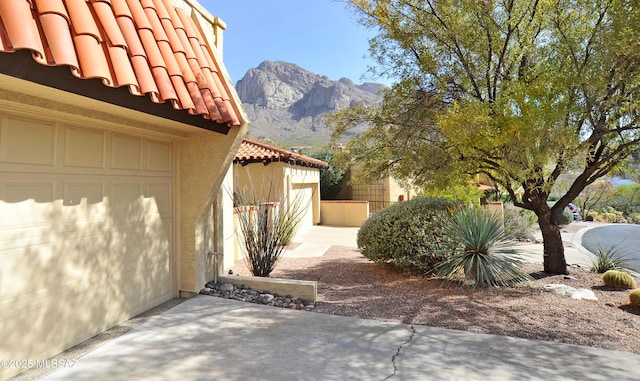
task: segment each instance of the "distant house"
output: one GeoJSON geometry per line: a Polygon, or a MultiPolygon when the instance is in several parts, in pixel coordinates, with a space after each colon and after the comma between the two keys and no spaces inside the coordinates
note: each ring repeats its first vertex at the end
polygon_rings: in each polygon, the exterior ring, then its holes
{"type": "Polygon", "coordinates": [[[378,211],[396,202],[408,200],[416,196],[415,192],[403,185],[393,177],[389,176],[383,178],[366,184],[360,183],[352,183],[351,179],[356,176],[361,167],[360,164],[354,163],[349,166],[342,188],[338,196],[339,199],[368,201],[370,213],[378,211]]]}
{"type": "MultiPolygon", "coordinates": [[[[222,202],[222,183],[249,124],[221,61],[223,24],[193,0],[166,0],[142,1],[0,0],[0,286],[0,358],[7,360],[43,360],[173,297],[193,295],[213,276],[211,253],[234,249],[224,238],[233,230],[231,224],[224,224],[223,211],[231,212],[233,205],[222,202]]],[[[20,368],[0,368],[0,380],[20,372],[20,368]]]]}
{"type": "Polygon", "coordinates": [[[320,160],[253,141],[244,139],[237,152],[233,163],[234,189],[240,190],[248,188],[256,190],[259,198],[258,202],[273,202],[268,196],[282,196],[268,193],[270,188],[285,193],[284,198],[288,203],[298,199],[301,205],[306,207],[299,228],[309,227],[320,222],[320,169],[328,168],[328,163],[320,160]]]}

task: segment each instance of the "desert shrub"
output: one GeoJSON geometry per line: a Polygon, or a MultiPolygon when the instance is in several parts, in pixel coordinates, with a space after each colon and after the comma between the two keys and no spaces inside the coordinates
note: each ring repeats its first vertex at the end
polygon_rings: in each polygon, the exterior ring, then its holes
{"type": "Polygon", "coordinates": [[[640,213],[633,213],[627,217],[627,223],[640,224],[640,213]]]}
{"type": "Polygon", "coordinates": [[[630,289],[636,288],[637,285],[635,279],[629,274],[623,271],[617,270],[609,270],[603,274],[602,279],[606,286],[615,288],[630,289]]]}
{"type": "Polygon", "coordinates": [[[617,210],[613,207],[609,206],[601,209],[596,212],[591,212],[597,222],[598,221],[612,223],[626,223],[627,220],[623,212],[617,210]]]}
{"type": "Polygon", "coordinates": [[[416,198],[411,200],[394,204],[374,214],[364,222],[357,235],[357,244],[364,256],[377,263],[392,262],[395,266],[405,269],[418,269],[429,271],[438,263],[446,257],[446,250],[453,247],[451,240],[443,233],[441,221],[455,210],[459,208],[460,204],[451,200],[432,198],[416,198]]]}
{"type": "Polygon", "coordinates": [[[637,307],[640,307],[640,288],[639,288],[632,290],[629,295],[630,300],[630,304],[637,307]]]}
{"type": "Polygon", "coordinates": [[[268,277],[282,256],[285,246],[290,243],[309,205],[300,192],[288,200],[282,186],[275,182],[268,179],[258,188],[251,178],[250,184],[243,187],[236,188],[233,194],[235,203],[242,206],[237,214],[238,220],[238,228],[241,234],[246,252],[244,259],[246,266],[254,276],[268,277]]]}
{"type": "Polygon", "coordinates": [[[444,232],[456,242],[458,246],[452,255],[436,267],[436,274],[450,281],[459,281],[475,286],[479,285],[501,287],[531,281],[531,277],[520,270],[521,261],[509,243],[510,237],[506,232],[500,218],[491,212],[480,209],[466,209],[446,219],[444,226],[444,232]]]}
{"type": "Polygon", "coordinates": [[[609,247],[605,248],[598,243],[595,254],[595,257],[591,263],[590,270],[595,273],[601,274],[611,270],[631,269],[629,262],[630,258],[621,252],[618,245],[613,245],[609,247]]]}
{"type": "MultiPolygon", "coordinates": [[[[560,225],[567,225],[574,221],[573,212],[567,207],[566,206],[563,210],[562,214],[558,217],[557,223],[560,225]]],[[[548,202],[549,207],[552,207],[555,203],[555,201],[550,201],[552,202],[548,202]]]]}
{"type": "Polygon", "coordinates": [[[624,184],[616,187],[613,191],[613,195],[609,201],[608,205],[617,211],[620,211],[625,217],[635,212],[640,212],[640,184],[624,184]]]}
{"type": "Polygon", "coordinates": [[[528,210],[516,207],[510,203],[506,203],[504,206],[504,221],[505,233],[509,236],[517,240],[528,239],[532,236],[537,219],[534,213],[528,210]]]}

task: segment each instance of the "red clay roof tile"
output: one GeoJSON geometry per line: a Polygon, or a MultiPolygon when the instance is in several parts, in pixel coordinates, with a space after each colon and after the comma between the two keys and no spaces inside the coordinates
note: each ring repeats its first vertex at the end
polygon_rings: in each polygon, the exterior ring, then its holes
{"type": "Polygon", "coordinates": [[[72,37],[69,31],[68,19],[58,13],[49,13],[40,15],[41,26],[46,39],[55,42],[49,45],[49,49],[45,54],[47,57],[46,62],[51,65],[66,65],[72,67],[77,74],[79,65],[75,51],[72,37]]]}
{"type": "Polygon", "coordinates": [[[2,15],[2,26],[8,38],[7,51],[12,52],[18,49],[28,49],[40,51],[43,49],[40,39],[37,26],[34,20],[34,16],[31,11],[29,3],[24,0],[6,0],[0,2],[0,15],[2,15]]]}
{"type": "Polygon", "coordinates": [[[62,0],[35,0],[36,5],[40,11],[40,14],[51,13],[57,13],[63,16],[69,21],[69,17],[67,11],[62,0]]]}
{"type": "Polygon", "coordinates": [[[298,165],[324,169],[329,167],[327,162],[292,152],[284,150],[246,139],[243,139],[233,163],[246,164],[254,162],[261,162],[266,165],[272,162],[286,162],[298,165]]]}
{"type": "Polygon", "coordinates": [[[198,23],[181,10],[173,7],[170,0],[0,0],[0,53],[11,53],[22,49],[31,50],[35,61],[43,65],[54,66],[68,66],[74,75],[84,79],[100,78],[106,86],[115,87],[128,86],[131,93],[138,96],[148,95],[154,103],[170,102],[175,109],[182,109],[216,122],[236,126],[242,123],[218,68],[220,63],[202,35],[198,23]]]}

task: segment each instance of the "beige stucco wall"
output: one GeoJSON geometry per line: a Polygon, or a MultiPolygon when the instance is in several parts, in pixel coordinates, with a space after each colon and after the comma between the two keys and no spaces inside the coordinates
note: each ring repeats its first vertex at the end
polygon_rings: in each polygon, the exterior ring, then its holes
{"type": "Polygon", "coordinates": [[[404,200],[408,200],[413,196],[411,190],[405,187],[399,183],[394,177],[389,177],[386,179],[387,183],[387,191],[386,198],[391,202],[396,202],[404,200]]]}
{"type": "Polygon", "coordinates": [[[253,163],[243,166],[239,164],[233,164],[233,170],[234,192],[241,192],[245,195],[255,196],[255,203],[286,200],[291,205],[295,200],[295,189],[305,188],[310,190],[306,199],[302,201],[302,205],[307,208],[305,213],[309,216],[302,218],[313,224],[318,224],[320,220],[320,194],[319,190],[320,174],[319,169],[292,165],[281,162],[274,162],[267,165],[260,163],[253,163]]]}
{"type": "Polygon", "coordinates": [[[225,233],[217,223],[226,214],[232,214],[232,210],[216,210],[213,206],[218,205],[222,208],[230,203],[221,195],[224,191],[222,186],[245,129],[233,129],[227,136],[206,132],[192,133],[188,139],[180,142],[180,203],[181,207],[180,238],[179,286],[182,293],[197,293],[208,280],[213,279],[213,258],[209,253],[219,253],[223,250],[225,233]]]}
{"type": "Polygon", "coordinates": [[[321,203],[321,219],[320,223],[325,226],[338,226],[359,227],[369,218],[369,205],[368,201],[342,200],[323,200],[321,203]]]}

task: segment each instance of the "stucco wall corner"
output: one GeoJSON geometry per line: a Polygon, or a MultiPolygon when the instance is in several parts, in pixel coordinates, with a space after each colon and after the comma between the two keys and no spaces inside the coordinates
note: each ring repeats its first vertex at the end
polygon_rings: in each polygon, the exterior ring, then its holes
{"type": "Polygon", "coordinates": [[[215,229],[220,219],[215,219],[214,206],[219,197],[223,181],[237,149],[248,127],[246,123],[239,127],[232,128],[227,135],[203,131],[190,134],[188,139],[181,141],[179,149],[180,154],[179,167],[180,237],[178,286],[179,291],[190,292],[198,292],[211,277],[213,270],[213,258],[208,254],[223,250],[216,246],[216,240],[214,236],[215,229]]]}

